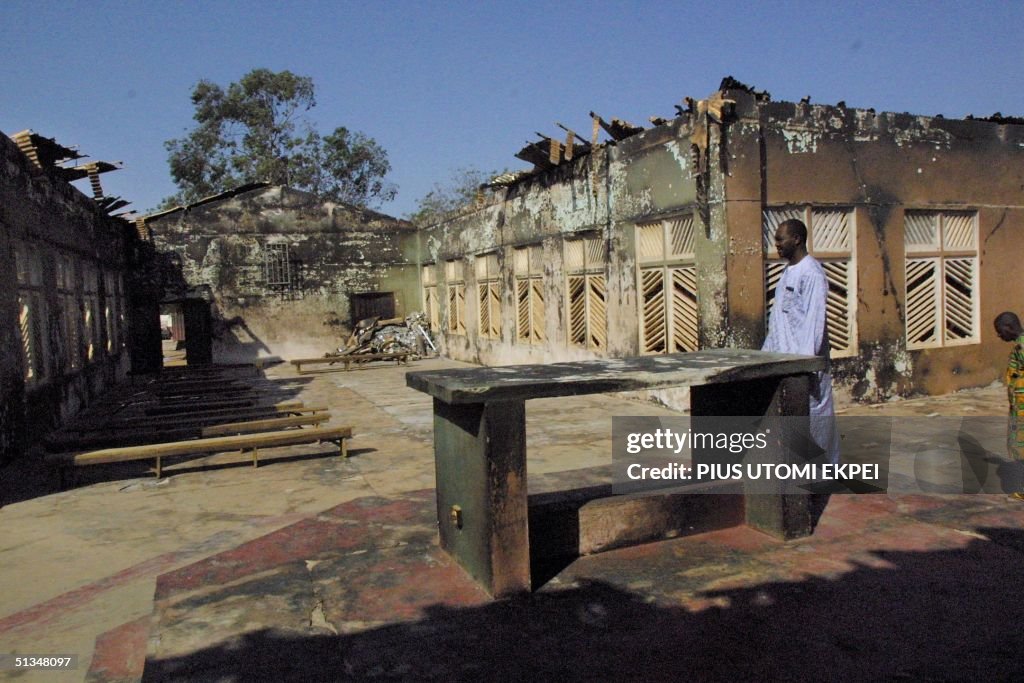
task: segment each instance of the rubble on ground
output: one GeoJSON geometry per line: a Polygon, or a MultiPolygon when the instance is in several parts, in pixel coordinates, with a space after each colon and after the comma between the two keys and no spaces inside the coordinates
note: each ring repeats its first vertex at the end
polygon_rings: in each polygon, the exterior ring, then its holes
{"type": "Polygon", "coordinates": [[[425,314],[420,312],[414,312],[404,318],[394,318],[382,320],[377,316],[360,320],[345,344],[324,356],[363,354],[368,353],[376,354],[405,352],[421,356],[436,353],[436,346],[430,332],[429,323],[425,314]]]}

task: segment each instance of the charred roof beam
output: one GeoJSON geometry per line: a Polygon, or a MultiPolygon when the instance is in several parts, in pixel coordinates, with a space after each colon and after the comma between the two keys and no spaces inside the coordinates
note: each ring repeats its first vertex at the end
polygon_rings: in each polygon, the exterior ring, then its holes
{"type": "Polygon", "coordinates": [[[10,136],[21,150],[30,160],[38,170],[55,168],[59,162],[77,159],[85,157],[75,148],[67,147],[58,143],[52,138],[47,138],[36,133],[29,128],[10,136]]]}
{"type": "Polygon", "coordinates": [[[628,138],[644,130],[643,126],[636,126],[624,120],[616,118],[612,118],[610,122],[605,121],[602,117],[591,111],[590,116],[597,121],[600,126],[613,140],[618,141],[628,138]]]}

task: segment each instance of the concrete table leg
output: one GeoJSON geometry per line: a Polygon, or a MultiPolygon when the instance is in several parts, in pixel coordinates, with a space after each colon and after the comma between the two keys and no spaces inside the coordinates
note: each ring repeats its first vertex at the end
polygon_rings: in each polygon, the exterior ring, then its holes
{"type": "Polygon", "coordinates": [[[449,553],[493,596],[498,597],[531,590],[525,440],[525,406],[523,401],[506,401],[477,404],[452,405],[434,398],[434,431],[439,531],[441,547],[449,553]]]}
{"type": "MultiPolygon", "coordinates": [[[[808,416],[810,376],[799,375],[790,377],[697,386],[691,387],[691,413],[694,418],[721,416],[774,416],[792,418],[808,416]]],[[[786,482],[777,482],[776,493],[745,493],[746,525],[782,539],[791,539],[809,536],[813,530],[809,495],[802,493],[786,493],[790,485],[786,482]]],[[[788,443],[782,442],[783,453],[793,452],[788,443]]]]}

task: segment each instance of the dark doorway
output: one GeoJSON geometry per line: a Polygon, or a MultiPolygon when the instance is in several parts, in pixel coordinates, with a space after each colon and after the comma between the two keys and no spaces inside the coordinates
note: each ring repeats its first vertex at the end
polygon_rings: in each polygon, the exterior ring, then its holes
{"type": "Polygon", "coordinates": [[[208,365],[212,363],[212,320],[209,302],[202,299],[185,299],[181,303],[184,321],[186,365],[208,365]]]}
{"type": "Polygon", "coordinates": [[[163,363],[160,328],[160,308],[158,304],[146,301],[137,301],[133,300],[130,321],[130,347],[131,369],[134,374],[145,374],[159,372],[163,363]]]}
{"type": "Polygon", "coordinates": [[[363,319],[374,317],[378,317],[383,320],[395,317],[395,298],[393,292],[375,292],[371,293],[351,294],[351,315],[353,324],[363,319]]]}

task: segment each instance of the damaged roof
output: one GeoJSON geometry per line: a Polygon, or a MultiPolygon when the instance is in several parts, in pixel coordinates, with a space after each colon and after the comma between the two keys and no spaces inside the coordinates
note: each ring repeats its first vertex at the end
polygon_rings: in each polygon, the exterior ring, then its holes
{"type": "MultiPolygon", "coordinates": [[[[232,198],[253,191],[276,187],[290,193],[316,199],[316,195],[307,191],[267,182],[261,181],[247,183],[231,189],[205,197],[195,202],[183,206],[181,205],[148,214],[137,218],[136,222],[141,221],[145,223],[179,212],[187,212],[197,207],[232,198]]],[[[366,220],[383,220],[394,223],[396,227],[412,227],[412,224],[407,221],[363,207],[341,201],[326,199],[317,199],[318,201],[344,207],[358,213],[366,220]]]]}
{"type": "Polygon", "coordinates": [[[64,146],[52,138],[48,138],[27,129],[9,136],[37,170],[52,173],[66,182],[89,178],[94,199],[102,211],[108,214],[131,203],[119,197],[106,196],[100,183],[99,174],[123,168],[122,162],[95,161],[79,165],[68,166],[64,164],[88,157],[79,152],[77,148],[64,146]]]}
{"type": "Polygon", "coordinates": [[[52,138],[47,138],[34,132],[30,129],[26,129],[10,136],[22,152],[38,169],[56,168],[58,163],[63,161],[79,159],[85,157],[74,148],[67,147],[58,143],[52,138]]]}
{"type": "MultiPolygon", "coordinates": [[[[590,141],[584,140],[563,125],[555,124],[569,133],[564,143],[553,137],[538,133],[539,140],[529,142],[515,154],[517,158],[532,164],[532,169],[498,176],[481,187],[492,189],[511,186],[527,178],[588,153],[595,147],[599,146],[598,135],[601,129],[610,139],[605,144],[612,145],[647,130],[643,127],[618,118],[607,120],[592,110],[589,114],[593,123],[593,133],[590,141]],[[576,144],[574,138],[578,138],[581,144],[576,144]]],[[[681,104],[674,105],[676,113],[673,117],[652,116],[649,120],[655,126],[667,124],[677,118],[698,116],[698,121],[703,120],[704,116],[719,123],[730,116],[732,101],[724,96],[727,91],[740,91],[752,95],[758,103],[772,102],[771,95],[766,91],[756,89],[728,75],[722,79],[716,92],[703,101],[685,97],[681,104]]],[[[968,114],[964,120],[982,121],[990,123],[1024,125],[1024,117],[1006,116],[997,112],[990,117],[976,117],[968,114]]],[[[801,100],[801,104],[809,104],[810,98],[806,97],[801,100]]],[[[846,108],[845,102],[840,102],[834,106],[846,108]]]]}
{"type": "Polygon", "coordinates": [[[246,183],[234,188],[202,198],[192,203],[185,205],[180,205],[160,211],[153,212],[139,218],[139,220],[145,221],[158,218],[181,211],[185,211],[198,206],[229,198],[254,190],[270,186],[269,182],[256,182],[246,183]]]}
{"type": "Polygon", "coordinates": [[[93,173],[104,173],[115,170],[119,170],[123,168],[123,162],[113,162],[97,161],[86,164],[74,166],[59,166],[55,168],[61,178],[69,182],[82,179],[88,177],[93,173]]]}

